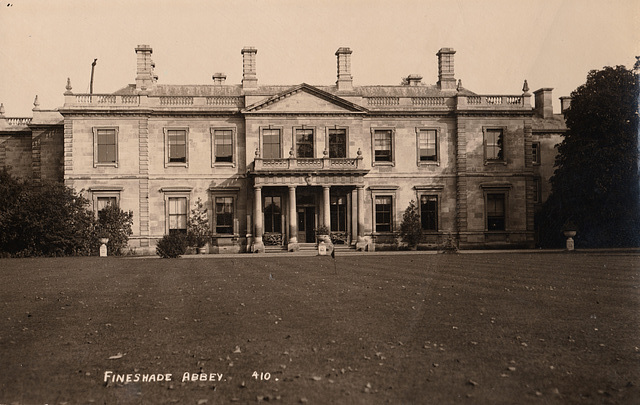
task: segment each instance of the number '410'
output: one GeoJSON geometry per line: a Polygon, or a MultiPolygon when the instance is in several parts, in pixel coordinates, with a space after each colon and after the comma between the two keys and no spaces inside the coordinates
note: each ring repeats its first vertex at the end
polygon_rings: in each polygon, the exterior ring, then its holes
{"type": "Polygon", "coordinates": [[[251,376],[257,380],[263,381],[267,381],[270,380],[271,376],[269,372],[261,372],[259,373],[256,371],[255,370],[251,376]]]}

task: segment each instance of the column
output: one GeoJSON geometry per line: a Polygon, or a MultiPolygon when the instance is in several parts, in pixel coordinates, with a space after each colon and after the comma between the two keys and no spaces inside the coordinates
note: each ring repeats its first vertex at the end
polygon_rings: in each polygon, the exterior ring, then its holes
{"type": "Polygon", "coordinates": [[[329,231],[331,230],[330,215],[330,186],[323,186],[323,205],[324,203],[323,214],[324,218],[323,223],[328,229],[329,231]]]}
{"type": "Polygon", "coordinates": [[[297,238],[297,218],[296,195],[296,186],[288,186],[289,194],[289,209],[288,213],[289,235],[289,241],[287,249],[291,252],[299,250],[299,246],[297,238]]]}
{"type": "Polygon", "coordinates": [[[254,186],[254,224],[255,230],[254,235],[254,239],[252,251],[260,253],[265,251],[262,237],[263,235],[263,224],[262,201],[261,186],[254,186]]]}
{"type": "Polygon", "coordinates": [[[358,220],[357,197],[357,192],[355,187],[351,192],[351,245],[356,245],[357,241],[358,229],[358,220]]]}
{"type": "Polygon", "coordinates": [[[364,238],[364,186],[357,186],[357,220],[358,224],[357,229],[357,238],[356,249],[364,251],[366,247],[366,242],[364,238]]]}

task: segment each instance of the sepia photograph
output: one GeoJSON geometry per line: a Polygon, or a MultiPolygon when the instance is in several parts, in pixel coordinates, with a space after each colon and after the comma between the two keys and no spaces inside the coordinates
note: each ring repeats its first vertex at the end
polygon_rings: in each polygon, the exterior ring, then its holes
{"type": "Polygon", "coordinates": [[[634,0],[449,1],[435,0],[134,0],[4,0],[0,14],[0,405],[63,404],[408,404],[640,404],[640,3],[634,0]]]}

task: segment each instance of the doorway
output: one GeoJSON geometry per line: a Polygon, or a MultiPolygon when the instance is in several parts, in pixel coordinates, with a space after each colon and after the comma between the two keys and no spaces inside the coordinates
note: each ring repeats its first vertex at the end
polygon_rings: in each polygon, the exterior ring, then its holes
{"type": "Polygon", "coordinates": [[[304,206],[297,208],[298,224],[298,241],[301,243],[315,243],[315,206],[304,206]]]}

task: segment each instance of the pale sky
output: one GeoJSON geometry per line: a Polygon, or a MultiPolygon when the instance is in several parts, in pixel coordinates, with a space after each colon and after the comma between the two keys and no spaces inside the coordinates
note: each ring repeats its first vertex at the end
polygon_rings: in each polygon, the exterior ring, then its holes
{"type": "Polygon", "coordinates": [[[343,46],[352,48],[352,73],[354,85],[399,84],[402,77],[415,73],[423,75],[423,83],[435,84],[437,80],[437,51],[445,46],[455,48],[455,75],[466,88],[479,94],[520,94],[524,78],[532,91],[544,87],[554,88],[555,110],[559,112],[559,97],[567,95],[585,81],[588,71],[606,66],[624,65],[631,68],[640,52],[640,0],[459,0],[455,1],[409,0],[222,0],[108,0],[4,0],[0,5],[0,102],[5,105],[6,117],[31,116],[34,97],[39,96],[40,108],[51,109],[62,106],[67,77],[71,78],[74,93],[88,93],[92,60],[98,58],[94,79],[94,93],[110,93],[135,81],[135,47],[139,44],[151,45],[159,81],[163,84],[213,84],[211,77],[214,72],[226,72],[228,84],[239,84],[242,77],[242,47],[257,47],[257,75],[259,84],[297,85],[303,82],[313,85],[330,85],[336,82],[336,50],[343,46]]]}

